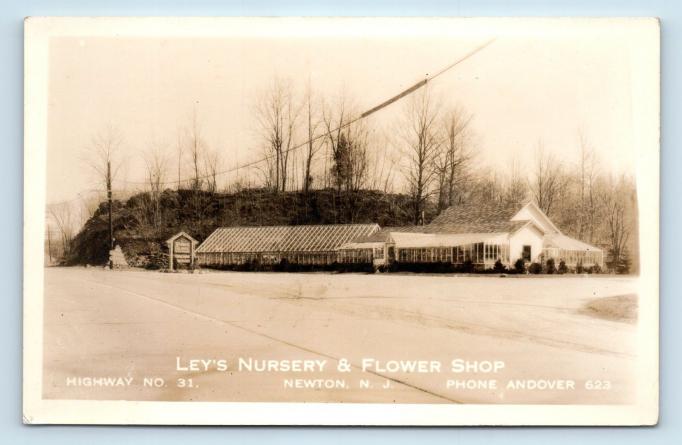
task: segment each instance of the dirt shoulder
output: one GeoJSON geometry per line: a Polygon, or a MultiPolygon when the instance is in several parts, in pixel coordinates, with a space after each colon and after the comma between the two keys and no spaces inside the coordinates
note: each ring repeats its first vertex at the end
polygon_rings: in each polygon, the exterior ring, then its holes
{"type": "Polygon", "coordinates": [[[632,323],[637,323],[638,308],[637,295],[633,294],[622,295],[595,299],[585,304],[580,313],[598,318],[621,322],[632,323]]]}

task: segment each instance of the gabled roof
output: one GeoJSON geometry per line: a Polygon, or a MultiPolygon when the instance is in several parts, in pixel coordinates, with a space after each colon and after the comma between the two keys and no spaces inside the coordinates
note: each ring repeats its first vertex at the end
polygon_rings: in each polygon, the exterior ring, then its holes
{"type": "Polygon", "coordinates": [[[181,237],[185,237],[185,238],[189,239],[192,244],[196,244],[198,241],[185,232],[181,231],[170,238],[165,243],[169,244],[173,242],[177,239],[181,237]]]}
{"type": "Polygon", "coordinates": [[[453,233],[496,233],[505,232],[512,233],[524,226],[530,221],[534,221],[534,225],[544,233],[562,233],[535,203],[529,202],[523,205],[509,204],[503,204],[492,202],[486,203],[471,203],[455,205],[446,209],[427,226],[430,232],[453,233]]]}
{"type": "Polygon", "coordinates": [[[288,226],[236,227],[225,227],[216,229],[197,249],[197,253],[249,253],[272,252],[328,252],[356,239],[366,237],[379,230],[379,226],[375,224],[347,224],[343,225],[312,225],[288,226]]]}
{"type": "Polygon", "coordinates": [[[517,232],[526,227],[534,229],[540,236],[544,236],[546,233],[544,229],[534,220],[517,220],[512,222],[514,229],[510,230],[510,235],[514,235],[517,232]]]}
{"type": "Polygon", "coordinates": [[[561,234],[561,231],[541,209],[532,200],[521,207],[516,214],[512,217],[512,221],[529,221],[529,213],[540,227],[542,227],[545,233],[556,233],[561,234]]]}
{"type": "Polygon", "coordinates": [[[517,221],[510,221],[509,224],[509,233],[514,233],[529,224],[536,226],[535,224],[530,221],[526,220],[521,220],[517,221]]]}
{"type": "Polygon", "coordinates": [[[505,205],[497,203],[468,203],[452,206],[446,209],[431,222],[428,227],[432,230],[436,230],[441,232],[458,233],[488,233],[511,232],[516,230],[520,227],[519,222],[510,220],[519,212],[520,207],[517,205],[505,205]]]}

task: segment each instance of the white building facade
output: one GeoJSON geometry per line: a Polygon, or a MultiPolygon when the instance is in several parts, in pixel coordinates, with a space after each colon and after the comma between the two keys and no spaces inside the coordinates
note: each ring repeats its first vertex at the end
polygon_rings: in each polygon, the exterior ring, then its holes
{"type": "Polygon", "coordinates": [[[454,206],[445,210],[430,225],[383,229],[364,240],[358,240],[339,247],[340,257],[350,261],[368,261],[369,256],[375,266],[384,266],[393,262],[402,263],[450,263],[454,265],[469,264],[479,270],[493,268],[498,261],[506,267],[513,267],[520,258],[525,264],[536,263],[544,264],[551,258],[557,267],[562,261],[567,268],[582,268],[603,267],[604,255],[602,250],[597,247],[564,235],[534,203],[529,203],[517,208],[486,205],[475,205],[454,206]]]}

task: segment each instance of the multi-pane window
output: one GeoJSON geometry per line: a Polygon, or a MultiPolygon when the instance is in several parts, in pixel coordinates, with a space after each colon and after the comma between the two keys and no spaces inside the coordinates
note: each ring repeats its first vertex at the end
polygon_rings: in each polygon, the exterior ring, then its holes
{"type": "Polygon", "coordinates": [[[458,264],[462,264],[465,260],[465,252],[463,246],[457,246],[453,248],[454,263],[458,264]]]}
{"type": "Polygon", "coordinates": [[[584,266],[589,266],[602,263],[602,252],[595,251],[563,250],[559,250],[558,259],[564,261],[569,266],[575,266],[580,263],[584,266]]]}
{"type": "Polygon", "coordinates": [[[431,247],[427,248],[404,248],[398,249],[398,261],[402,262],[413,263],[449,262],[453,262],[453,249],[448,247],[431,247]]]}
{"type": "Polygon", "coordinates": [[[352,263],[371,262],[372,256],[372,249],[368,248],[364,249],[356,249],[342,250],[338,252],[337,260],[342,263],[352,263]]]}
{"type": "Polygon", "coordinates": [[[485,259],[488,260],[496,260],[501,257],[500,256],[500,246],[496,245],[486,245],[485,248],[485,259]]]}

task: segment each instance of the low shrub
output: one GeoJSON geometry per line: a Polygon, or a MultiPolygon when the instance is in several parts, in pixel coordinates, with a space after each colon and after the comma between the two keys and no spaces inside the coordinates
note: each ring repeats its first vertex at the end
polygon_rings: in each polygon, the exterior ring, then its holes
{"type": "Polygon", "coordinates": [[[542,273],[542,265],[536,262],[534,262],[529,266],[528,271],[529,273],[534,274],[538,274],[542,273]]]}
{"type": "Polygon", "coordinates": [[[370,263],[334,263],[332,266],[334,271],[335,270],[342,272],[371,273],[375,272],[373,265],[370,263]]]}
{"type": "Polygon", "coordinates": [[[455,271],[463,273],[472,273],[476,270],[474,264],[471,260],[467,260],[455,271]]]}
{"type": "Polygon", "coordinates": [[[357,263],[347,264],[343,263],[321,264],[300,264],[285,259],[275,264],[265,264],[255,260],[249,261],[242,264],[206,265],[202,267],[210,269],[249,272],[254,271],[277,272],[303,272],[326,271],[332,272],[336,271],[341,272],[373,272],[373,268],[371,264],[367,263],[357,263]]]}
{"type": "Polygon", "coordinates": [[[545,273],[548,274],[553,274],[557,272],[555,264],[555,260],[553,258],[549,258],[545,263],[545,273]]]}
{"type": "Polygon", "coordinates": [[[500,259],[498,259],[495,263],[493,269],[494,272],[497,273],[503,273],[507,272],[507,269],[500,259]]]}
{"type": "Polygon", "coordinates": [[[521,274],[526,272],[525,261],[519,257],[514,264],[514,268],[515,272],[521,274]]]}
{"type": "MultiPolygon", "coordinates": [[[[388,269],[392,272],[404,272],[427,273],[447,273],[462,272],[451,263],[447,262],[421,263],[393,262],[388,269]]],[[[473,271],[473,264],[472,269],[473,271]]]]}
{"type": "Polygon", "coordinates": [[[559,264],[558,271],[559,274],[565,274],[569,272],[568,268],[564,260],[561,260],[559,264]]]}

